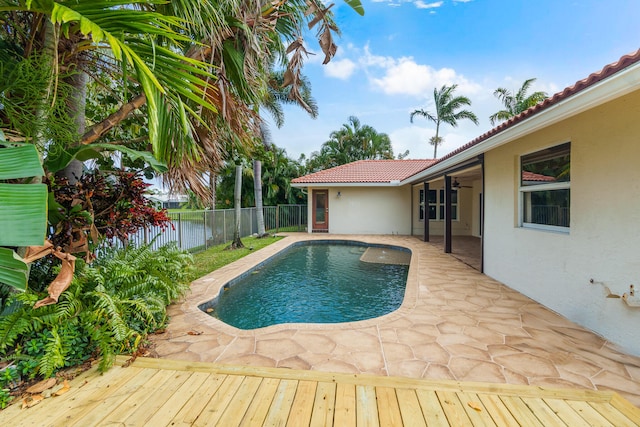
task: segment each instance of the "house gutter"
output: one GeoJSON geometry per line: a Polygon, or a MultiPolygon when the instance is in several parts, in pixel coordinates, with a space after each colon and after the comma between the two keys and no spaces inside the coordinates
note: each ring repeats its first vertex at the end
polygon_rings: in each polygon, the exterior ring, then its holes
{"type": "Polygon", "coordinates": [[[396,187],[404,185],[409,181],[406,180],[403,182],[399,180],[391,180],[393,181],[381,182],[331,182],[309,183],[291,183],[291,187],[300,188],[306,188],[304,187],[313,188],[340,187],[355,187],[353,186],[362,187],[396,187]]]}
{"type": "Polygon", "coordinates": [[[640,89],[640,63],[636,63],[607,78],[602,80],[518,123],[505,129],[501,132],[486,139],[451,157],[446,159],[403,181],[400,185],[411,184],[438,178],[462,162],[476,158],[486,152],[579,114],[588,110],[616,99],[640,89]]]}

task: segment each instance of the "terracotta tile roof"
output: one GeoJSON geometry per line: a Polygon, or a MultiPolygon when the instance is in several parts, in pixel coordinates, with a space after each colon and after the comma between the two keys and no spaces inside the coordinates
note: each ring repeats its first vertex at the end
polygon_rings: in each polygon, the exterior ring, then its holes
{"type": "Polygon", "coordinates": [[[526,171],[522,171],[522,181],[543,182],[552,182],[557,180],[553,177],[526,171]]]}
{"type": "Polygon", "coordinates": [[[418,173],[431,165],[436,161],[431,159],[413,160],[362,160],[321,171],[294,179],[290,182],[297,184],[349,183],[390,183],[393,181],[401,181],[418,173]]]}
{"type": "Polygon", "coordinates": [[[524,111],[518,115],[503,123],[483,134],[466,144],[438,159],[434,164],[442,161],[462,152],[515,125],[582,91],[603,80],[640,61],[640,49],[622,57],[616,62],[606,65],[602,70],[592,73],[586,78],[581,80],[548,98],[542,102],[524,111]]]}

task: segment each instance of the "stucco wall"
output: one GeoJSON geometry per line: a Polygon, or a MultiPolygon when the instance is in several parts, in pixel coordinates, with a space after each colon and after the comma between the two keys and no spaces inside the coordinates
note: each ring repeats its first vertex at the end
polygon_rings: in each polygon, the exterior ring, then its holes
{"type": "Polygon", "coordinates": [[[401,187],[341,187],[329,188],[329,232],[336,234],[394,234],[409,235],[411,230],[411,196],[409,185],[401,187]],[[342,196],[337,197],[338,190],[342,196]]]}
{"type": "Polygon", "coordinates": [[[485,154],[485,207],[484,268],[486,274],[529,296],[570,319],[598,333],[633,354],[640,355],[640,308],[631,308],[620,299],[606,297],[605,285],[617,296],[629,291],[629,284],[635,284],[640,289],[640,165],[640,94],[632,94],[485,154]],[[571,141],[570,233],[560,233],[518,227],[518,171],[520,154],[571,141]]]}

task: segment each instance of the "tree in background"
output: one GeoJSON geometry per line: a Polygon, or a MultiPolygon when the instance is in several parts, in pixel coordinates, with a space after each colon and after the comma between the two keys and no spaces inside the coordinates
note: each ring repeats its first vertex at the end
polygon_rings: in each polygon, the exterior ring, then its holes
{"type": "Polygon", "coordinates": [[[306,164],[308,172],[313,172],[330,168],[359,160],[369,160],[394,159],[390,138],[386,133],[379,133],[372,127],[368,125],[362,125],[359,119],[354,116],[349,116],[349,122],[344,124],[339,130],[331,132],[330,139],[323,144],[319,152],[313,152],[306,164]]]}
{"type": "Polygon", "coordinates": [[[410,115],[410,120],[412,124],[415,116],[421,116],[430,121],[436,124],[436,135],[430,139],[429,143],[434,146],[434,152],[433,159],[437,158],[437,148],[444,140],[439,134],[440,126],[443,122],[457,128],[458,120],[467,119],[478,125],[478,120],[475,114],[468,110],[459,110],[464,107],[472,105],[470,99],[464,96],[453,96],[458,85],[449,86],[443,85],[439,90],[435,88],[433,93],[435,112],[432,113],[422,109],[414,110],[410,115]]]}
{"type": "MultiPolygon", "coordinates": [[[[254,183],[254,170],[252,166],[253,158],[261,160],[263,204],[267,206],[275,206],[279,204],[297,204],[305,202],[305,195],[301,190],[290,186],[291,180],[304,174],[303,168],[299,162],[288,157],[285,149],[272,145],[269,150],[258,150],[250,155],[246,155],[241,159],[242,173],[242,200],[241,204],[243,208],[256,206],[254,183]]],[[[216,208],[221,209],[233,208],[235,180],[235,163],[229,162],[220,172],[217,184],[217,203],[216,208]]]]}
{"type": "Polygon", "coordinates": [[[545,100],[548,96],[546,92],[541,91],[537,91],[528,96],[527,93],[531,86],[535,82],[536,78],[532,78],[525,81],[514,96],[507,88],[499,88],[494,91],[494,95],[501,101],[505,108],[490,116],[492,126],[499,122],[506,121],[533,106],[545,100]]]}

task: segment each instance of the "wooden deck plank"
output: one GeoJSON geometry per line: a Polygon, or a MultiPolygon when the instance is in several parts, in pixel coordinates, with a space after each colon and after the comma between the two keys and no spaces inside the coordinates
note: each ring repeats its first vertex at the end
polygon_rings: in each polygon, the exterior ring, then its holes
{"type": "Polygon", "coordinates": [[[280,379],[270,378],[264,378],[261,383],[251,403],[239,425],[240,426],[251,426],[262,425],[271,406],[271,404],[278,389],[280,383],[280,379]]]}
{"type": "Polygon", "coordinates": [[[125,425],[131,423],[131,425],[143,425],[146,418],[152,415],[154,408],[159,407],[157,400],[152,397],[157,396],[161,398],[174,380],[181,385],[187,378],[190,374],[188,372],[168,370],[156,370],[156,373],[146,382],[139,385],[133,393],[115,409],[99,422],[104,425],[125,425]]]}
{"type": "Polygon", "coordinates": [[[56,416],[51,417],[51,413],[47,414],[47,422],[40,425],[65,426],[74,425],[82,425],[82,419],[88,414],[100,407],[108,408],[102,403],[112,395],[121,393],[127,396],[131,391],[135,391],[139,384],[144,384],[147,380],[155,375],[155,371],[148,372],[138,369],[124,369],[120,368],[116,369],[112,368],[102,376],[96,378],[80,390],[76,399],[68,399],[59,403],[56,401],[57,408],[55,412],[56,416]]]}
{"type": "Polygon", "coordinates": [[[205,406],[218,390],[228,375],[218,374],[207,374],[209,375],[201,386],[194,393],[195,398],[189,400],[170,421],[170,425],[175,426],[189,426],[193,425],[205,406]]]}
{"type": "Polygon", "coordinates": [[[295,397],[298,381],[287,379],[281,381],[277,390],[266,418],[265,419],[264,426],[282,426],[286,425],[291,406],[295,397]]]}
{"type": "Polygon", "coordinates": [[[476,426],[493,426],[498,425],[493,418],[491,413],[487,409],[479,395],[474,393],[458,392],[457,395],[467,415],[471,421],[472,425],[476,426]]]}
{"type": "Polygon", "coordinates": [[[356,421],[358,427],[377,427],[380,425],[378,415],[376,399],[375,387],[371,385],[360,386],[356,385],[356,421]]]}
{"type": "Polygon", "coordinates": [[[226,407],[220,418],[219,425],[238,425],[244,417],[260,386],[263,378],[255,377],[245,377],[230,403],[226,407]]]}
{"type": "Polygon", "coordinates": [[[530,409],[535,415],[541,423],[545,426],[565,425],[561,418],[558,415],[542,398],[528,397],[522,397],[521,399],[530,409]]]}
{"type": "Polygon", "coordinates": [[[589,402],[590,405],[595,409],[603,416],[612,424],[618,427],[633,427],[639,425],[631,420],[625,415],[617,409],[611,405],[600,402],[589,402]]]}
{"type": "Polygon", "coordinates": [[[423,415],[428,427],[447,427],[450,425],[447,420],[446,415],[435,392],[431,390],[421,390],[419,389],[415,391],[420,404],[423,415]]]}
{"type": "Polygon", "coordinates": [[[287,426],[295,427],[300,426],[308,426],[310,423],[316,394],[317,382],[315,381],[305,380],[299,382],[297,388],[287,421],[287,426]]]}
{"type": "Polygon", "coordinates": [[[199,427],[212,426],[217,424],[224,411],[233,398],[243,381],[245,377],[238,375],[228,375],[218,389],[206,404],[193,424],[193,426],[199,427]]]}
{"type": "MultiPolygon", "coordinates": [[[[64,400],[73,399],[84,384],[84,382],[93,378],[101,375],[97,370],[97,365],[89,370],[86,371],[69,383],[70,387],[70,391],[60,397],[64,400]]],[[[25,410],[21,409],[21,400],[17,397],[9,406],[0,412],[0,425],[13,425],[16,418],[24,416],[25,410]]],[[[29,409],[29,413],[36,413],[43,409],[38,405],[29,409]]]]}
{"type": "Polygon", "coordinates": [[[612,424],[602,415],[599,412],[586,402],[582,401],[566,401],[583,419],[587,420],[592,425],[597,425],[603,427],[617,427],[612,424]]]}
{"type": "Polygon", "coordinates": [[[194,393],[202,386],[206,379],[210,377],[210,374],[199,372],[193,372],[185,382],[180,387],[176,389],[174,393],[168,393],[166,401],[171,403],[162,405],[148,421],[147,419],[147,425],[159,426],[168,425],[171,421],[179,412],[185,404],[187,404],[190,400],[199,397],[194,393]]]}
{"type": "Polygon", "coordinates": [[[640,426],[640,409],[629,402],[628,400],[624,399],[618,394],[614,394],[610,400],[610,404],[615,408],[621,412],[626,416],[633,422],[640,426]]]}
{"type": "Polygon", "coordinates": [[[171,371],[172,375],[165,381],[154,389],[149,391],[146,400],[133,411],[130,416],[125,419],[125,424],[134,426],[145,425],[153,425],[147,421],[164,406],[172,406],[178,403],[170,398],[174,391],[182,386],[190,377],[193,373],[182,371],[171,371]]]}
{"type": "Polygon", "coordinates": [[[155,373],[155,370],[141,370],[135,377],[124,377],[129,379],[121,388],[114,388],[113,385],[107,384],[104,391],[109,394],[92,395],[96,401],[96,405],[87,406],[81,410],[73,410],[74,419],[65,420],[60,425],[73,426],[78,426],[97,425],[116,408],[128,399],[141,385],[149,381],[155,373]]]}
{"type": "Polygon", "coordinates": [[[406,389],[402,388],[400,389],[396,389],[396,394],[400,412],[401,413],[402,421],[405,426],[413,426],[417,427],[426,426],[425,418],[415,389],[406,389]]]}
{"type": "Polygon", "coordinates": [[[328,427],[333,426],[334,416],[334,411],[336,400],[336,384],[327,382],[318,382],[316,392],[314,407],[310,423],[310,427],[328,427]]]}
{"type": "Polygon", "coordinates": [[[354,384],[346,383],[338,383],[336,389],[336,398],[334,414],[334,426],[349,427],[356,426],[356,393],[354,384]]]}
{"type": "MultiPolygon", "coordinates": [[[[399,398],[396,394],[396,389],[389,387],[376,387],[375,389],[377,404],[377,409],[379,417],[379,424],[382,426],[399,426],[403,425],[403,417],[400,411],[399,398]]],[[[404,423],[404,425],[410,426],[411,424],[404,423]]]]}
{"type": "Polygon", "coordinates": [[[510,396],[501,396],[501,399],[505,405],[520,425],[531,427],[546,427],[535,415],[530,408],[521,398],[510,396]]]}
{"type": "Polygon", "coordinates": [[[518,419],[517,421],[501,399],[499,395],[491,394],[479,394],[478,396],[490,414],[495,424],[496,425],[502,427],[510,427],[518,424],[518,419]]]}
{"type": "Polygon", "coordinates": [[[452,426],[460,426],[471,425],[471,422],[455,391],[445,391],[436,391],[441,406],[446,416],[448,423],[452,426]]]}
{"type": "Polygon", "coordinates": [[[562,420],[567,426],[574,427],[588,427],[591,425],[586,421],[564,400],[560,399],[544,398],[544,400],[547,404],[562,420]]]}

